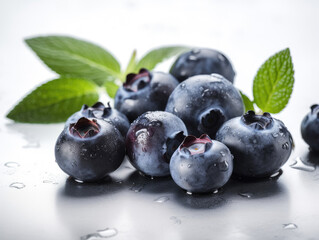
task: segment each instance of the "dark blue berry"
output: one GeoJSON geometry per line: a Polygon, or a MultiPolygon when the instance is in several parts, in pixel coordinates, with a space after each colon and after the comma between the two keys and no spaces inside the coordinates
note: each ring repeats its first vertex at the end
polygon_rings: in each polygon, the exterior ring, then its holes
{"type": "Polygon", "coordinates": [[[228,80],[233,83],[234,79],[235,73],[232,66],[230,62],[224,54],[215,50],[211,49],[194,49],[190,51],[183,54],[179,56],[172,66],[170,72],[179,82],[181,82],[190,77],[195,75],[210,74],[215,73],[219,74],[223,76],[228,80]]]}
{"type": "Polygon", "coordinates": [[[226,122],[219,130],[216,135],[216,140],[220,141],[226,145],[230,150],[234,157],[234,175],[243,178],[259,178],[268,177],[280,170],[280,169],[287,161],[291,153],[293,146],[293,142],[291,134],[285,126],[282,121],[274,118],[268,113],[264,113],[263,115],[256,115],[254,111],[249,111],[241,117],[234,118],[226,122]]]}
{"type": "Polygon", "coordinates": [[[242,99],[237,89],[228,81],[220,75],[216,74],[209,75],[199,75],[191,77],[178,85],[172,93],[168,100],[166,111],[170,112],[181,118],[187,127],[189,134],[199,136],[206,133],[212,138],[214,138],[217,131],[224,122],[234,117],[241,116],[244,112],[244,107],[242,99]]]}
{"type": "Polygon", "coordinates": [[[145,69],[141,69],[138,74],[128,74],[125,83],[118,90],[115,97],[115,108],[121,112],[126,115],[130,122],[134,121],[138,116],[148,111],[164,110],[169,96],[174,89],[178,85],[178,81],[171,75],[166,73],[158,72],[150,72],[145,69]]]}
{"type": "Polygon", "coordinates": [[[199,138],[192,136],[188,136],[175,152],[172,157],[170,163],[170,169],[171,175],[176,184],[187,191],[194,193],[213,192],[226,184],[232,174],[233,164],[232,156],[228,148],[222,143],[212,140],[207,135],[203,135],[199,138]]]}
{"type": "Polygon", "coordinates": [[[304,140],[309,146],[312,151],[319,152],[319,104],[315,104],[311,106],[311,110],[303,119],[301,125],[301,131],[302,137],[304,140]]]}

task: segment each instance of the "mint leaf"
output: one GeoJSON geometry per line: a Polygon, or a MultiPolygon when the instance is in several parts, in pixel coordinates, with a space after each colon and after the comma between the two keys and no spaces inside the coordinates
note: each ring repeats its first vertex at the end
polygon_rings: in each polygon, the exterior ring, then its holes
{"type": "Polygon", "coordinates": [[[245,108],[245,112],[250,111],[248,110],[252,110],[255,111],[253,103],[245,94],[240,91],[239,91],[243,100],[243,101],[245,108]]]}
{"type": "Polygon", "coordinates": [[[287,105],[293,89],[294,79],[294,70],[289,48],[288,48],[277,53],[271,57],[261,66],[256,75],[253,84],[253,91],[254,101],[257,105],[263,112],[278,113],[287,105]]]}
{"type": "Polygon", "coordinates": [[[40,86],[28,95],[10,111],[7,117],[17,122],[34,123],[51,123],[64,121],[72,114],[80,109],[83,104],[92,105],[99,99],[97,86],[89,80],[77,79],[60,78],[48,82],[40,86]]]}
{"type": "Polygon", "coordinates": [[[135,71],[136,69],[137,62],[136,59],[136,50],[134,50],[131,56],[130,60],[124,73],[121,79],[122,82],[125,82],[126,78],[126,75],[135,71]]]}
{"type": "Polygon", "coordinates": [[[112,82],[108,82],[110,81],[106,82],[105,81],[104,87],[107,93],[110,98],[114,98],[119,87],[116,83],[112,82]]]}
{"type": "Polygon", "coordinates": [[[44,63],[54,71],[63,76],[69,77],[89,79],[95,82],[96,84],[101,85],[106,81],[112,81],[116,78],[119,78],[121,72],[119,63],[109,52],[98,46],[82,40],[64,36],[48,36],[46,37],[38,37],[25,40],[28,45],[40,58],[44,63]]]}
{"type": "Polygon", "coordinates": [[[178,55],[186,51],[190,50],[190,48],[189,47],[179,46],[171,46],[169,47],[163,47],[152,50],[145,55],[137,64],[136,69],[135,67],[135,72],[139,72],[140,68],[145,68],[149,70],[150,70],[154,69],[157,64],[167,59],[176,55],[178,55]]]}

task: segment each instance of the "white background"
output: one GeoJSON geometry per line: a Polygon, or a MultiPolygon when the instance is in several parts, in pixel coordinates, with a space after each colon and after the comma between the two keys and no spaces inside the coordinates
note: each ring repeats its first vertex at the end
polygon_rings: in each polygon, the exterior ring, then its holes
{"type": "MultiPolygon", "coordinates": [[[[118,232],[114,239],[230,239],[236,238],[247,239],[265,238],[318,239],[318,230],[315,223],[319,215],[317,206],[319,177],[318,171],[310,172],[291,169],[287,163],[275,189],[267,188],[263,191],[258,184],[230,187],[225,190],[226,203],[219,207],[207,210],[194,208],[194,201],[205,208],[209,198],[188,198],[176,189],[177,195],[166,191],[134,192],[134,181],[144,181],[139,178],[125,179],[134,170],[123,167],[116,177],[123,178],[123,187],[115,189],[102,186],[103,194],[91,194],[96,188],[82,190],[91,197],[69,197],[65,189],[79,188],[65,181],[67,177],[55,164],[53,151],[55,140],[64,124],[39,125],[15,124],[4,117],[20,99],[37,86],[58,76],[45,66],[25,44],[22,39],[42,35],[67,35],[91,41],[109,50],[125,68],[133,49],[137,49],[139,57],[154,47],[179,44],[191,46],[213,48],[221,51],[229,57],[236,71],[235,86],[252,97],[252,82],[258,68],[268,57],[285,48],[290,48],[295,70],[295,84],[291,99],[284,111],[275,117],[282,119],[295,137],[296,149],[289,162],[300,156],[307,156],[308,150],[300,135],[300,122],[312,104],[318,103],[319,9],[319,1],[234,1],[180,1],[176,0],[148,1],[137,0],[133,1],[79,0],[68,1],[2,0],[0,4],[0,104],[0,143],[2,155],[0,162],[0,239],[75,239],[103,228],[116,228],[118,232]],[[257,192],[258,198],[244,199],[236,194],[244,188],[257,192]],[[8,187],[13,182],[22,182],[27,186],[20,190],[8,187]],[[152,200],[162,196],[168,196],[170,200],[159,205],[152,200]],[[294,222],[299,227],[291,230],[284,229],[283,224],[294,222]],[[3,164],[14,161],[20,164],[16,169],[8,168],[3,164]],[[174,216],[181,221],[176,223],[174,216]]],[[[171,61],[158,66],[159,70],[168,71],[171,61]]],[[[174,185],[165,182],[169,189],[175,189],[174,185]]],[[[153,185],[159,187],[162,183],[153,185]]]]}

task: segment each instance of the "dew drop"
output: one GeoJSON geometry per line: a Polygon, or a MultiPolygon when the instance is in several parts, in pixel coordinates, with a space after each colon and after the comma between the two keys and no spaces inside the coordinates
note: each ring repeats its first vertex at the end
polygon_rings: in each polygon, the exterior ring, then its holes
{"type": "Polygon", "coordinates": [[[186,85],[184,84],[186,83],[182,83],[181,85],[181,89],[182,87],[184,89],[186,85]]]}
{"type": "Polygon", "coordinates": [[[278,133],[274,133],[271,135],[275,138],[278,137],[279,134],[278,133]]]}
{"type": "Polygon", "coordinates": [[[163,196],[164,197],[160,197],[154,200],[155,202],[159,203],[163,203],[168,201],[169,199],[169,197],[163,196]]]}
{"type": "Polygon", "coordinates": [[[25,187],[25,184],[24,184],[20,182],[16,182],[12,183],[8,186],[10,187],[18,189],[21,189],[25,187]]]}
{"type": "Polygon", "coordinates": [[[307,165],[302,161],[300,157],[297,157],[295,160],[290,166],[292,168],[305,171],[310,172],[311,172],[315,171],[316,167],[311,165],[307,165]]]}
{"type": "Polygon", "coordinates": [[[181,220],[178,218],[174,216],[172,216],[171,218],[170,216],[170,221],[171,219],[174,223],[175,224],[181,225],[179,224],[181,224],[181,220]]]}
{"type": "Polygon", "coordinates": [[[238,195],[242,197],[248,198],[252,198],[253,196],[253,194],[249,192],[239,192],[238,195]]]}
{"type": "Polygon", "coordinates": [[[283,224],[283,228],[286,229],[288,229],[292,230],[293,229],[297,229],[298,227],[296,224],[292,223],[286,223],[288,224],[283,224]]]}
{"type": "Polygon", "coordinates": [[[286,144],[285,142],[282,146],[282,149],[288,150],[289,149],[289,145],[287,141],[286,144]]]}
{"type": "Polygon", "coordinates": [[[218,167],[220,171],[227,171],[229,167],[228,163],[225,161],[218,163],[218,167]]]}
{"type": "Polygon", "coordinates": [[[188,60],[192,61],[196,61],[199,59],[194,55],[190,55],[189,57],[188,55],[188,60]]]}
{"type": "Polygon", "coordinates": [[[16,168],[20,166],[20,164],[16,162],[7,162],[3,165],[9,168],[16,168]]]}

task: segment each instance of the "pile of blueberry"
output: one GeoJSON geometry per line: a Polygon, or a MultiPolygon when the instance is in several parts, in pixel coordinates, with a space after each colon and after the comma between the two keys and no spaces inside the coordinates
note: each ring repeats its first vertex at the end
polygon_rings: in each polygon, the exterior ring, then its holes
{"type": "MultiPolygon", "coordinates": [[[[142,69],[136,74],[128,74],[126,81],[118,90],[115,99],[115,109],[98,102],[91,107],[84,105],[80,111],[72,115],[67,121],[64,129],[58,138],[55,148],[56,161],[62,170],[75,179],[87,182],[98,181],[118,168],[126,155],[133,166],[145,175],[154,177],[171,176],[178,186],[191,193],[213,192],[227,183],[231,176],[253,179],[268,177],[280,170],[290,156],[293,146],[292,136],[283,123],[269,114],[258,115],[251,111],[245,113],[242,99],[238,91],[232,84],[235,73],[229,60],[220,52],[209,49],[195,49],[181,55],[172,66],[170,74],[142,69]]],[[[318,127],[319,105],[314,105],[310,114],[304,120],[302,130],[304,137],[311,147],[318,150],[318,140],[318,127]]]]}

